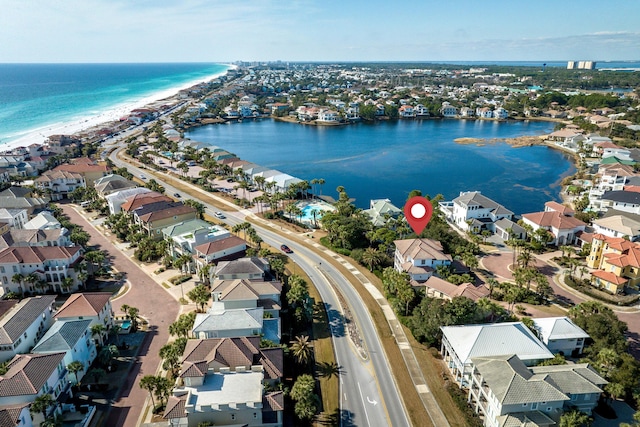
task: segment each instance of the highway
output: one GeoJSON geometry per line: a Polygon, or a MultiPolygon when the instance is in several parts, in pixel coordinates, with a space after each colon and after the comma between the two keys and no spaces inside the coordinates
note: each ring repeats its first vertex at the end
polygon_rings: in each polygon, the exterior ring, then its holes
{"type": "MultiPolygon", "coordinates": [[[[381,427],[394,426],[401,427],[410,425],[377,332],[366,307],[347,279],[332,265],[304,245],[298,243],[253,222],[253,226],[266,243],[278,249],[284,242],[294,251],[289,256],[309,277],[318,290],[325,304],[329,318],[337,363],[340,368],[340,417],[342,426],[370,426],[381,427]],[[365,358],[363,358],[347,334],[341,308],[334,285],[349,303],[365,348],[365,358]]],[[[150,170],[136,167],[117,158],[117,153],[126,147],[119,146],[109,156],[116,166],[125,167],[137,177],[143,174],[150,177],[150,170]]],[[[226,216],[225,222],[232,226],[245,221],[246,211],[223,211],[226,216]]],[[[160,173],[154,173],[154,179],[165,187],[167,195],[177,193],[185,197],[192,198],[166,182],[160,173]]],[[[199,199],[205,206],[205,212],[211,216],[219,209],[199,199]]],[[[127,136],[123,135],[106,143],[105,148],[110,149],[127,136]]],[[[330,412],[333,408],[324,408],[330,412]]]]}

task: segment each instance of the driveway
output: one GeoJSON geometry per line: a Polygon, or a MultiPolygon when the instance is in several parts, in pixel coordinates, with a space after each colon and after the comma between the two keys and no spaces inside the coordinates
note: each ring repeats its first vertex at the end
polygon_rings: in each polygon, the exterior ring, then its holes
{"type": "MultiPolygon", "coordinates": [[[[557,253],[538,255],[535,256],[535,265],[547,278],[557,298],[563,301],[578,304],[593,299],[561,283],[560,284],[557,276],[562,270],[551,264],[547,261],[553,256],[561,253],[557,253]]],[[[620,320],[628,324],[628,331],[627,336],[630,346],[631,353],[636,357],[640,359],[640,311],[638,307],[621,307],[619,308],[608,305],[613,309],[620,320]]],[[[509,252],[492,252],[481,258],[480,262],[482,267],[494,273],[499,281],[507,280],[512,281],[513,277],[508,267],[513,261],[513,255],[510,250],[509,252]]],[[[532,310],[527,310],[535,316],[535,307],[531,306],[532,310]]]]}
{"type": "Polygon", "coordinates": [[[179,311],[179,303],[163,288],[153,280],[131,259],[115,247],[112,242],[101,233],[69,204],[59,205],[69,217],[72,222],[81,226],[91,235],[90,244],[108,252],[113,266],[120,272],[124,272],[131,286],[125,294],[112,301],[112,305],[116,315],[120,314],[120,307],[124,304],[136,307],[140,310],[140,316],[148,320],[149,324],[149,331],[140,348],[137,360],[134,364],[121,387],[119,396],[116,397],[108,414],[102,425],[132,427],[137,426],[139,418],[144,407],[148,392],[138,386],[139,380],[146,375],[155,375],[160,364],[161,360],[158,354],[161,347],[167,343],[169,338],[168,327],[177,318],[179,311]]]}

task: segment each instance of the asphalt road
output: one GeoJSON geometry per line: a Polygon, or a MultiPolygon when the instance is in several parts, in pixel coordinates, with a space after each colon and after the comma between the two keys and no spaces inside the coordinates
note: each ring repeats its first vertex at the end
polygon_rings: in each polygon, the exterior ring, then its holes
{"type": "MultiPolygon", "coordinates": [[[[292,241],[287,241],[280,235],[253,223],[255,229],[265,242],[275,247],[285,243],[295,252],[290,256],[307,274],[318,289],[328,309],[332,330],[333,339],[337,362],[341,368],[340,387],[341,420],[343,426],[390,426],[401,427],[410,425],[375,327],[366,307],[347,279],[335,268],[312,251],[292,241]],[[346,335],[339,302],[327,277],[339,288],[344,297],[349,303],[367,351],[367,360],[361,358],[355,347],[346,335]]],[[[116,153],[125,147],[118,147],[109,157],[118,167],[125,166],[136,176],[149,175],[149,171],[135,167],[118,159],[116,153]]],[[[237,211],[225,211],[226,222],[232,226],[244,221],[244,214],[237,211]]],[[[177,189],[156,176],[155,180],[165,186],[167,194],[182,193],[177,189]]],[[[207,214],[212,215],[218,208],[201,201],[205,205],[207,214]]]]}

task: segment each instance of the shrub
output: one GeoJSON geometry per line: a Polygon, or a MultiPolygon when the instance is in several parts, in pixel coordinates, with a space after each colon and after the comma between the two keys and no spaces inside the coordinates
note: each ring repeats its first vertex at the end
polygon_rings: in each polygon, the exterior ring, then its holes
{"type": "Polygon", "coordinates": [[[181,275],[175,276],[169,279],[169,283],[170,282],[174,285],[178,285],[187,281],[191,279],[193,275],[188,274],[185,274],[181,275]]]}

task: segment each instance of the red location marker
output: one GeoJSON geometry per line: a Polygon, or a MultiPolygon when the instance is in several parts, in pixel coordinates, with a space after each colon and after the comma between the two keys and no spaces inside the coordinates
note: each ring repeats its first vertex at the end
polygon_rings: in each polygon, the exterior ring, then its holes
{"type": "Polygon", "coordinates": [[[415,233],[418,235],[422,232],[429,222],[433,213],[433,207],[430,201],[423,197],[419,196],[415,196],[407,201],[404,207],[404,213],[407,221],[415,233]]]}

